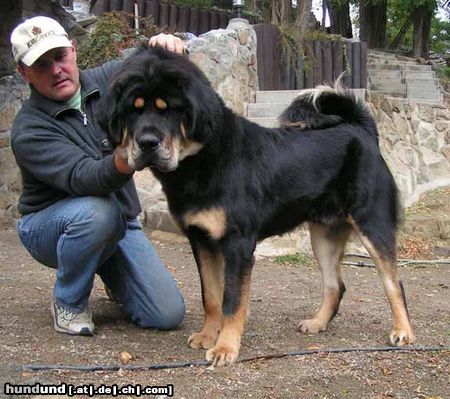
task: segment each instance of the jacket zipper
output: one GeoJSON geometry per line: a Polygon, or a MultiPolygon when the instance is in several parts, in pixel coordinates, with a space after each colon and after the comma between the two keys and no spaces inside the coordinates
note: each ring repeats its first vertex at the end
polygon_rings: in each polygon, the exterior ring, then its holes
{"type": "Polygon", "coordinates": [[[87,114],[82,110],[77,109],[77,108],[68,107],[63,109],[62,109],[59,111],[54,115],[55,117],[59,116],[59,114],[68,110],[74,110],[80,113],[82,117],[83,121],[83,125],[86,126],[87,126],[88,122],[87,114]]]}
{"type": "Polygon", "coordinates": [[[86,113],[84,111],[80,111],[83,118],[83,125],[86,126],[87,126],[88,121],[86,113]]]}

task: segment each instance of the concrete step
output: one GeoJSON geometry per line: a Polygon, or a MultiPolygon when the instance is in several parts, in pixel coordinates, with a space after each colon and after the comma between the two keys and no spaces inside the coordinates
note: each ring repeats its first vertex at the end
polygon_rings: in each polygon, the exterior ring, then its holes
{"type": "MultiPolygon", "coordinates": [[[[276,91],[256,91],[256,103],[282,103],[286,105],[290,104],[303,90],[280,90],[276,91]]],[[[365,89],[350,89],[355,95],[357,97],[365,101],[365,89]]]]}
{"type": "Polygon", "coordinates": [[[372,90],[370,91],[378,94],[382,96],[395,97],[403,97],[403,99],[406,95],[406,91],[397,92],[393,91],[379,90],[372,90]]]}
{"type": "Polygon", "coordinates": [[[408,92],[408,94],[407,98],[410,99],[418,101],[419,100],[424,100],[435,101],[441,103],[442,103],[443,99],[443,94],[438,92],[433,93],[425,92],[420,93],[416,92],[408,92]]]}
{"type": "Polygon", "coordinates": [[[411,63],[407,63],[403,62],[404,63],[395,62],[397,63],[385,64],[368,64],[368,72],[377,71],[384,71],[397,70],[408,71],[425,72],[432,71],[431,65],[420,65],[411,63]]]}
{"type": "Polygon", "coordinates": [[[368,63],[368,65],[367,67],[369,72],[376,71],[383,71],[396,70],[400,70],[400,67],[396,64],[385,64],[387,63],[379,64],[374,64],[368,63]]]}
{"type": "Polygon", "coordinates": [[[432,78],[422,78],[424,79],[418,78],[412,78],[408,76],[404,77],[404,81],[407,85],[411,85],[430,86],[440,86],[440,83],[438,79],[432,78]]]}
{"type": "Polygon", "coordinates": [[[256,117],[252,118],[247,118],[251,121],[258,124],[259,125],[264,127],[271,128],[279,127],[278,118],[276,117],[256,117]]]}
{"type": "Polygon", "coordinates": [[[379,81],[381,82],[371,82],[370,86],[371,90],[375,90],[382,91],[390,92],[392,91],[400,93],[406,93],[407,88],[405,84],[403,84],[396,82],[383,82],[379,81]]]}
{"type": "Polygon", "coordinates": [[[288,104],[301,93],[301,90],[298,91],[294,90],[280,90],[276,91],[256,91],[256,103],[281,103],[288,104]]]}
{"type": "Polygon", "coordinates": [[[368,71],[368,75],[370,78],[391,79],[400,79],[404,76],[400,70],[387,70],[385,71],[368,71]]]}
{"type": "Polygon", "coordinates": [[[408,84],[410,85],[406,85],[406,89],[408,93],[441,93],[441,91],[440,86],[434,85],[408,84]]]}
{"type": "Polygon", "coordinates": [[[444,103],[442,100],[438,101],[426,99],[420,99],[408,98],[407,101],[408,101],[420,104],[438,105],[443,105],[444,103]]]}
{"type": "Polygon", "coordinates": [[[247,110],[247,117],[251,118],[256,117],[278,117],[287,106],[287,103],[249,103],[247,110]]]}
{"type": "Polygon", "coordinates": [[[418,72],[414,71],[410,71],[406,73],[403,73],[403,77],[406,79],[435,79],[435,75],[434,71],[418,72]]]}

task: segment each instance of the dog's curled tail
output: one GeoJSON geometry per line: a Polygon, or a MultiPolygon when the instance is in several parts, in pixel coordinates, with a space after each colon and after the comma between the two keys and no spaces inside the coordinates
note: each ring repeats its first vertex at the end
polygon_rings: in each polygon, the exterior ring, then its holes
{"type": "Polygon", "coordinates": [[[335,126],[342,123],[349,123],[357,125],[363,128],[376,138],[378,136],[376,125],[368,109],[362,100],[356,97],[352,91],[342,87],[339,78],[334,87],[328,86],[319,86],[314,89],[303,90],[284,111],[279,118],[280,127],[294,127],[300,129],[323,129],[335,126]]]}

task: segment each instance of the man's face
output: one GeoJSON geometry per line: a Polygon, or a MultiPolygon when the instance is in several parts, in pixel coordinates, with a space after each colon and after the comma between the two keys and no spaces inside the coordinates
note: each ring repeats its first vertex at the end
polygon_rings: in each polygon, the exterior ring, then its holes
{"type": "Polygon", "coordinates": [[[73,42],[72,47],[63,47],[50,50],[37,59],[30,67],[20,64],[18,70],[27,83],[32,85],[39,93],[48,98],[55,101],[67,101],[74,95],[80,86],[79,77],[79,72],[76,61],[77,57],[75,44],[73,42]]]}

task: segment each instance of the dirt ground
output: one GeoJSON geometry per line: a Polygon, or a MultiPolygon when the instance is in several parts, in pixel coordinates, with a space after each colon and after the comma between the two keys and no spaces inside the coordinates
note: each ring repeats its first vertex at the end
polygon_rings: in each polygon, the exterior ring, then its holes
{"type": "MultiPolygon", "coordinates": [[[[72,337],[56,333],[53,329],[49,306],[55,271],[39,266],[21,246],[13,228],[4,225],[0,229],[0,396],[5,384],[92,384],[96,387],[118,385],[164,386],[172,383],[175,398],[416,398],[441,399],[450,398],[450,351],[418,352],[394,352],[318,354],[241,362],[226,368],[195,366],[173,369],[138,371],[127,370],[86,372],[74,371],[48,371],[34,372],[24,369],[25,365],[119,365],[119,352],[125,351],[132,355],[131,365],[171,364],[177,362],[204,360],[204,351],[191,350],[186,344],[188,336],[201,327],[203,314],[198,276],[188,243],[182,237],[156,232],[151,233],[161,256],[175,276],[186,301],[187,314],[179,330],[168,332],[138,329],[124,317],[119,306],[108,299],[101,283],[97,281],[90,299],[97,330],[94,337],[72,337]]],[[[240,358],[320,348],[379,347],[386,345],[391,325],[390,310],[374,268],[342,266],[347,289],[339,312],[327,331],[318,335],[306,335],[295,331],[300,319],[311,316],[320,303],[319,273],[314,265],[279,264],[272,258],[258,259],[254,271],[251,292],[251,309],[242,343],[240,358]]],[[[450,264],[428,264],[401,267],[401,271],[418,346],[450,347],[450,264]]],[[[442,189],[428,195],[413,209],[408,210],[401,236],[401,255],[421,259],[450,258],[448,223],[450,215],[450,189],[442,189]]]]}

